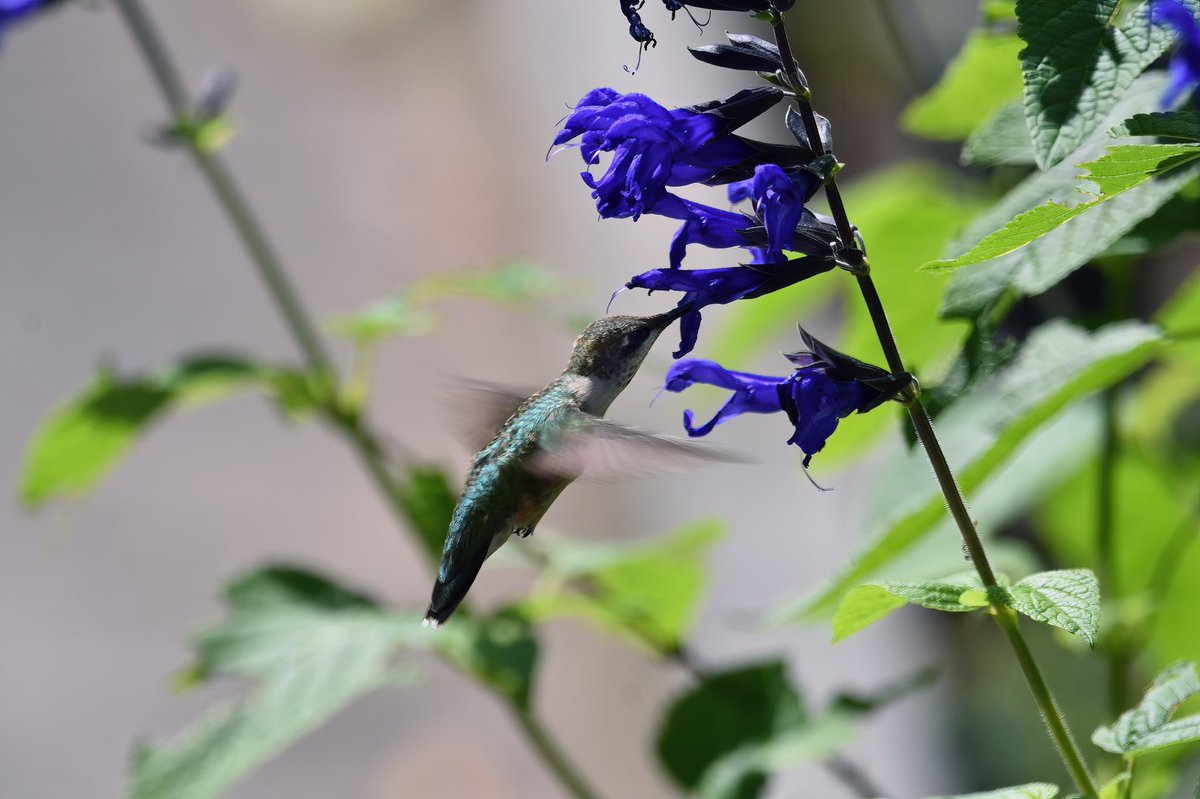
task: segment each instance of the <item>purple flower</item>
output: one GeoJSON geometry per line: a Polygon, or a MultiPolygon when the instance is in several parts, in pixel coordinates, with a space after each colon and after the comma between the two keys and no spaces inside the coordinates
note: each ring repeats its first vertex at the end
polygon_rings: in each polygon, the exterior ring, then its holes
{"type": "Polygon", "coordinates": [[[554,146],[564,145],[578,138],[582,158],[589,167],[598,164],[601,151],[614,153],[610,165],[599,179],[587,171],[581,174],[596,200],[598,213],[604,218],[636,218],[652,210],[666,194],[666,186],[680,186],[708,180],[722,170],[739,164],[757,155],[755,149],[741,139],[724,135],[749,119],[744,115],[764,111],[763,101],[776,102],[775,94],[758,92],[744,96],[755,102],[717,104],[710,113],[684,109],[668,110],[643,94],[622,94],[606,87],[589,92],[566,119],[563,129],[554,139],[554,146]],[[727,110],[734,107],[743,116],[730,119],[727,110]]]}
{"type": "Polygon", "coordinates": [[[667,374],[665,390],[678,393],[697,383],[729,389],[733,394],[711,420],[696,428],[691,410],[684,411],[683,424],[688,434],[693,437],[704,436],[726,420],[745,413],[765,413],[784,412],[794,426],[794,433],[787,443],[796,445],[806,454],[802,464],[807,467],[835,431],[840,420],[854,413],[866,412],[895,396],[911,382],[909,374],[893,375],[832,350],[801,331],[809,350],[786,356],[799,366],[790,376],[778,377],[731,371],[714,362],[700,359],[688,359],[676,362],[667,374]]]}
{"type": "Polygon", "coordinates": [[[39,10],[43,4],[42,0],[0,0],[0,36],[9,25],[39,10]]]}
{"type": "Polygon", "coordinates": [[[709,305],[724,304],[743,299],[752,299],[776,291],[833,268],[835,264],[832,256],[823,257],[813,256],[794,260],[701,270],[657,269],[648,271],[634,277],[626,284],[626,288],[643,288],[652,292],[660,290],[685,292],[677,307],[688,307],[680,322],[681,344],[673,357],[681,358],[695,348],[701,321],[700,309],[709,305]]]}
{"type": "Polygon", "coordinates": [[[1182,96],[1200,84],[1200,25],[1190,9],[1179,0],[1151,0],[1150,15],[1152,23],[1173,27],[1180,39],[1180,46],[1172,58],[1169,68],[1169,85],[1161,101],[1162,108],[1167,109],[1173,107],[1182,96]]]}
{"type": "Polygon", "coordinates": [[[756,167],[753,178],[728,185],[727,191],[730,202],[737,203],[747,199],[752,200],[755,213],[764,226],[767,239],[767,247],[762,261],[773,261],[783,258],[783,250],[795,250],[796,229],[805,214],[804,204],[814,193],[821,183],[815,175],[805,171],[792,176],[775,164],[765,164],[756,167]]]}

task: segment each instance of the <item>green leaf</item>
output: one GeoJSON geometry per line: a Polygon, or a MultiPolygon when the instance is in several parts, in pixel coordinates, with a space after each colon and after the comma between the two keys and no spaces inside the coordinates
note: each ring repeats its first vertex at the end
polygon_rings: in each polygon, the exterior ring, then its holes
{"type": "Polygon", "coordinates": [[[1005,164],[1027,166],[1035,163],[1031,139],[1025,121],[1023,104],[1018,101],[1002,106],[967,138],[960,156],[960,162],[965,165],[987,167],[1005,164]]]}
{"type": "Polygon", "coordinates": [[[426,552],[434,563],[439,562],[453,512],[457,503],[457,494],[444,471],[433,466],[416,465],[407,469],[398,496],[399,501],[410,524],[416,533],[426,552]]]}
{"type": "Polygon", "coordinates": [[[983,587],[977,579],[961,578],[942,582],[930,581],[889,581],[858,586],[845,594],[833,617],[833,633],[835,643],[851,636],[909,603],[930,609],[948,612],[969,612],[987,606],[986,591],[982,595],[982,604],[977,598],[983,587]]]}
{"type": "Polygon", "coordinates": [[[197,641],[198,663],[189,673],[204,682],[223,675],[253,679],[257,687],[243,700],[211,710],[180,737],[165,743],[140,746],[133,757],[130,794],[135,799],[205,799],[222,795],[249,772],[321,724],[357,698],[373,690],[413,679],[412,669],[399,668],[391,661],[396,648],[419,632],[419,618],[388,615],[366,596],[344,589],[313,573],[279,566],[248,575],[226,588],[229,618],[201,634],[197,641]]]}
{"type": "Polygon", "coordinates": [[[459,611],[451,623],[442,626],[425,641],[459,668],[476,676],[519,708],[528,709],[531,698],[539,648],[529,620],[515,609],[506,609],[488,617],[475,617],[459,611]]]}
{"type": "Polygon", "coordinates": [[[713,546],[725,536],[726,526],[719,521],[703,521],[686,525],[659,540],[631,545],[584,545],[557,540],[551,548],[545,570],[551,585],[536,591],[518,607],[523,614],[534,620],[565,616],[579,617],[644,646],[649,643],[655,651],[674,651],[687,637],[708,584],[707,560],[713,546]]]}
{"type": "Polygon", "coordinates": [[[121,378],[103,369],[80,395],[59,406],[42,422],[28,446],[19,489],[20,502],[29,509],[39,508],[54,500],[82,496],[93,490],[124,457],[139,435],[170,410],[213,402],[239,389],[256,386],[272,391],[289,372],[262,365],[236,355],[206,354],[191,357],[166,369],[133,378],[121,378]]]}
{"type": "Polygon", "coordinates": [[[1177,139],[1189,142],[1200,142],[1200,114],[1195,110],[1145,113],[1136,114],[1110,130],[1110,135],[1117,137],[1132,136],[1150,136],[1177,139]]]}
{"type": "Polygon", "coordinates": [[[953,259],[933,261],[921,267],[921,271],[948,271],[998,258],[1027,245],[1101,204],[1148,180],[1200,159],[1200,144],[1128,145],[1110,147],[1104,158],[1078,165],[1089,170],[1084,179],[1096,184],[1100,192],[1084,202],[1069,206],[1052,201],[1016,217],[1000,230],[987,236],[969,251],[953,259]]]}
{"type": "Polygon", "coordinates": [[[1134,13],[1124,30],[1111,25],[1119,0],[1064,0],[1052,4],[1036,0],[1017,0],[1018,34],[1027,44],[1020,57],[1025,86],[1024,95],[1026,118],[1038,165],[1044,170],[1071,154],[1097,126],[1134,80],[1171,45],[1172,35],[1150,24],[1145,6],[1134,13]]]}
{"type": "Polygon", "coordinates": [[[437,325],[437,317],[429,311],[416,305],[405,295],[396,295],[378,301],[353,314],[332,319],[327,326],[335,334],[352,340],[360,344],[370,344],[391,336],[424,336],[433,332],[437,325]]]}
{"type": "MultiPolygon", "coordinates": [[[[1018,250],[986,264],[973,265],[955,272],[946,290],[940,311],[943,317],[976,318],[1011,293],[1019,296],[1039,294],[1103,252],[1138,224],[1152,215],[1187,184],[1195,169],[1187,167],[1159,180],[1147,181],[1018,250]]],[[[1078,197],[1075,163],[1101,158],[1111,141],[1106,128],[1096,130],[1070,158],[1043,172],[1033,173],[967,226],[947,253],[957,255],[968,250],[1016,216],[1050,201],[1064,203],[1078,197]]],[[[1108,116],[1105,123],[1111,126],[1156,103],[1166,83],[1160,73],[1148,73],[1139,78],[1108,116]]]]}
{"type": "Polygon", "coordinates": [[[961,51],[947,67],[943,77],[931,90],[914,100],[904,111],[902,122],[907,131],[934,140],[961,141],[1001,106],[1022,93],[1022,81],[1018,55],[1023,43],[1016,35],[977,29],[970,33],[961,51]]]}
{"type": "Polygon", "coordinates": [[[1157,313],[1155,318],[1168,334],[1193,333],[1200,329],[1200,270],[1198,270],[1176,291],[1161,310],[1157,313]]]}
{"type": "Polygon", "coordinates": [[[1127,756],[1136,756],[1152,750],[1200,739],[1200,715],[1169,722],[1171,716],[1183,701],[1200,691],[1200,682],[1197,678],[1196,663],[1182,662],[1170,666],[1158,674],[1138,706],[1122,714],[1112,726],[1100,726],[1093,734],[1093,743],[1107,751],[1127,756]]]}
{"type": "MultiPolygon", "coordinates": [[[[683,790],[695,791],[700,787],[707,773],[723,759],[749,747],[764,744],[781,735],[804,726],[805,717],[800,698],[788,679],[783,661],[770,661],[712,675],[674,701],[663,720],[657,739],[657,753],[668,774],[683,790]]],[[[737,780],[721,779],[722,799],[747,799],[758,796],[767,781],[767,773],[760,769],[740,773],[737,780]]]]}
{"type": "Polygon", "coordinates": [[[1094,648],[1100,625],[1100,593],[1098,579],[1089,569],[1068,569],[1043,572],[1026,577],[1010,588],[1011,606],[1019,612],[1036,621],[1054,626],[1081,637],[1094,648]]]}
{"type": "MultiPolygon", "coordinates": [[[[1102,388],[1114,384],[1149,360],[1162,342],[1155,328],[1135,322],[1116,323],[1090,334],[1062,322],[1051,322],[1034,331],[1016,358],[995,377],[961,399],[939,417],[939,433],[958,480],[968,497],[1013,455],[1027,438],[1069,405],[1102,388]]],[[[894,509],[887,522],[859,548],[850,561],[825,584],[810,595],[786,606],[776,617],[792,621],[830,610],[843,594],[895,560],[930,533],[945,517],[945,506],[931,477],[894,509]]],[[[914,452],[906,468],[921,474],[923,453],[914,452]]]]}
{"type": "Polygon", "coordinates": [[[1059,787],[1046,783],[1031,783],[1023,785],[986,792],[962,795],[939,797],[933,797],[930,799],[1055,799],[1059,792],[1059,787]]]}

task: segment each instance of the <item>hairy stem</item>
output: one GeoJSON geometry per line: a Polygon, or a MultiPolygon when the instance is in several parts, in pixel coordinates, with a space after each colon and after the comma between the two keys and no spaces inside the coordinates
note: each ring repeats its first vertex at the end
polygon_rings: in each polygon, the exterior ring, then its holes
{"type": "MultiPolygon", "coordinates": [[[[115,0],[116,6],[129,29],[174,119],[184,133],[180,138],[215,195],[305,359],[308,370],[319,380],[319,406],[324,419],[343,435],[352,446],[399,524],[407,527],[410,521],[401,500],[402,487],[388,466],[384,448],[378,438],[366,427],[356,409],[345,408],[337,392],[337,370],[272,244],[222,159],[200,145],[195,136],[188,133],[192,112],[188,91],[166,46],[140,0],[115,0]]],[[[514,717],[535,752],[575,799],[597,799],[597,794],[592,791],[529,710],[512,706],[514,717]]]]}
{"type": "MultiPolygon", "coordinates": [[[[991,609],[993,617],[1004,632],[1017,659],[1052,739],[1064,764],[1079,790],[1087,796],[1096,796],[1098,792],[1080,751],[1020,630],[1015,612],[993,598],[991,609]]],[[[963,496],[935,432],[930,418],[919,397],[907,403],[908,413],[932,467],[950,513],[957,526],[979,577],[989,589],[997,587],[997,581],[963,496]]],[[[804,83],[792,53],[782,13],[775,9],[772,24],[785,75],[795,92],[797,109],[802,117],[810,144],[819,149],[821,140],[819,128],[808,90],[802,90],[804,83]]],[[[904,372],[904,365],[881,300],[868,271],[864,270],[856,275],[859,288],[870,315],[889,368],[894,373],[904,372]]],[[[825,187],[829,205],[843,243],[852,247],[856,239],[835,178],[830,178],[825,187]]]]}

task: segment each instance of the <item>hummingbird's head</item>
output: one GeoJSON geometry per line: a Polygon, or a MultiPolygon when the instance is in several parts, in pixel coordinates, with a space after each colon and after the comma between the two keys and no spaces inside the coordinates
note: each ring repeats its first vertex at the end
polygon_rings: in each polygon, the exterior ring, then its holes
{"type": "Polygon", "coordinates": [[[589,324],[575,341],[571,359],[566,369],[567,373],[591,378],[616,395],[629,383],[660,334],[688,309],[678,308],[669,312],[653,316],[613,316],[605,317],[589,324]]]}

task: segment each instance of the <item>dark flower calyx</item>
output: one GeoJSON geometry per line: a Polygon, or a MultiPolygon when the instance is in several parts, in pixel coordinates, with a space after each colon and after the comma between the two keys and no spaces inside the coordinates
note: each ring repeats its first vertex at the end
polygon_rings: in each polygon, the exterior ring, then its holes
{"type": "Polygon", "coordinates": [[[770,85],[744,89],[724,98],[689,106],[682,109],[693,113],[710,115],[726,120],[726,125],[716,130],[714,136],[719,137],[743,126],[775,106],[784,96],[782,90],[770,85]]]}
{"type": "Polygon", "coordinates": [[[697,59],[705,63],[728,69],[773,73],[782,68],[782,63],[778,48],[775,44],[751,35],[727,33],[730,44],[720,44],[689,47],[691,54],[697,59]]]}

